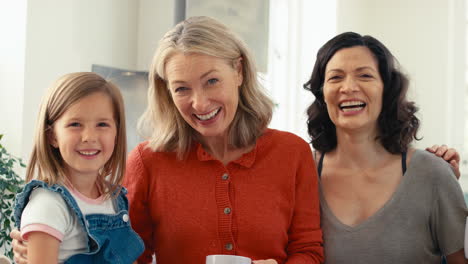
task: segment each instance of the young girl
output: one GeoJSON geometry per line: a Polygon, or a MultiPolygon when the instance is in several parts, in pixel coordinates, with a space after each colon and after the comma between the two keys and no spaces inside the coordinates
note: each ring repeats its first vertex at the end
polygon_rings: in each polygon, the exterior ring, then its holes
{"type": "Polygon", "coordinates": [[[28,258],[29,263],[133,263],[145,248],[139,236],[132,230],[128,214],[128,203],[125,189],[120,186],[125,171],[126,143],[125,120],[123,100],[118,88],[94,73],[83,72],[67,74],[59,79],[49,90],[41,106],[33,150],[27,170],[26,179],[28,183],[22,192],[18,194],[15,207],[15,219],[23,238],[27,240],[28,258]]]}

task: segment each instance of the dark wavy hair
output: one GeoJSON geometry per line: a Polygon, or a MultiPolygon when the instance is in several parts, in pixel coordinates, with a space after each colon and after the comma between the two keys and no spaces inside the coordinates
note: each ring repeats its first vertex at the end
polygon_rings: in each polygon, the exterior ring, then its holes
{"type": "Polygon", "coordinates": [[[376,139],[380,141],[388,152],[395,154],[407,151],[409,145],[413,139],[419,140],[417,137],[420,121],[415,115],[418,109],[413,102],[407,100],[408,79],[398,68],[398,64],[396,60],[389,50],[378,40],[368,35],[364,36],[353,32],[347,32],[335,36],[319,49],[313,71],[310,80],[304,84],[304,89],[312,92],[315,97],[314,102],[307,108],[308,119],[307,123],[309,136],[311,137],[311,143],[315,149],[323,153],[333,150],[337,146],[336,129],[330,118],[324,101],[323,90],[326,66],[335,53],[342,49],[357,46],[363,46],[368,48],[373,54],[377,60],[379,72],[384,85],[382,104],[382,110],[378,118],[378,122],[379,134],[376,139]]]}

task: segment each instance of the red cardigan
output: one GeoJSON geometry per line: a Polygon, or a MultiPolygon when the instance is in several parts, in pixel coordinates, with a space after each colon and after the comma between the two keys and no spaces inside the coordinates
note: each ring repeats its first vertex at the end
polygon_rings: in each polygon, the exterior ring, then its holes
{"type": "Polygon", "coordinates": [[[204,264],[206,256],[212,254],[232,254],[250,257],[254,260],[273,258],[279,263],[320,263],[323,259],[322,236],[320,225],[317,173],[309,145],[295,134],[269,129],[258,140],[253,150],[225,166],[220,161],[213,159],[198,143],[194,146],[185,160],[178,160],[173,152],[152,152],[143,142],[130,153],[127,165],[125,185],[128,189],[132,226],[145,242],[146,250],[139,259],[139,263],[151,262],[151,256],[155,251],[158,264],[176,264],[183,263],[204,264]]]}

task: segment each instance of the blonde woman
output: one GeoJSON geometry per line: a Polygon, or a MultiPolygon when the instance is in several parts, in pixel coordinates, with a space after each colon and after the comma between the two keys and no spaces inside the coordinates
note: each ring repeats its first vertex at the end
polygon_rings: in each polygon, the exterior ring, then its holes
{"type": "Polygon", "coordinates": [[[252,57],[242,41],[227,28],[216,20],[206,17],[192,17],[177,25],[162,38],[154,57],[150,72],[150,85],[148,95],[148,108],[141,120],[142,128],[150,132],[149,141],[141,144],[129,154],[125,184],[129,190],[130,212],[135,229],[145,241],[146,249],[139,262],[148,263],[155,252],[157,264],[184,263],[204,263],[206,256],[212,254],[230,254],[247,256],[259,263],[320,263],[323,258],[319,213],[317,179],[310,176],[316,173],[308,144],[296,135],[266,128],[271,118],[273,104],[259,86],[252,57]]]}

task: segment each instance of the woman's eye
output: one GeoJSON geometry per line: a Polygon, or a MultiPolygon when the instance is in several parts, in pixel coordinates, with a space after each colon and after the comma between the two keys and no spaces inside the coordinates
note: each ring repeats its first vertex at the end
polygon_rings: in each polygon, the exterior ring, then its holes
{"type": "Polygon", "coordinates": [[[341,79],[341,76],[337,75],[332,75],[334,76],[330,76],[328,79],[328,81],[335,81],[341,79]]]}
{"type": "Polygon", "coordinates": [[[369,74],[361,74],[360,77],[363,78],[372,78],[373,76],[369,74]]]}
{"type": "Polygon", "coordinates": [[[175,89],[174,92],[177,93],[186,91],[189,89],[186,87],[179,87],[175,89]]]}
{"type": "Polygon", "coordinates": [[[206,82],[210,85],[213,85],[217,83],[218,82],[220,81],[216,78],[211,78],[213,79],[210,79],[206,82]]]}

